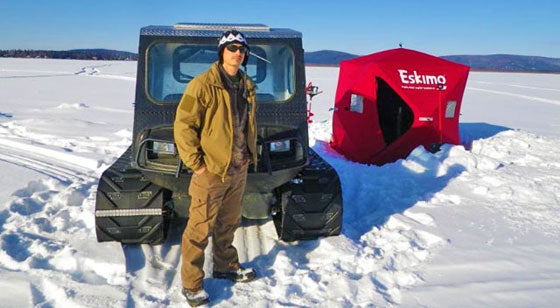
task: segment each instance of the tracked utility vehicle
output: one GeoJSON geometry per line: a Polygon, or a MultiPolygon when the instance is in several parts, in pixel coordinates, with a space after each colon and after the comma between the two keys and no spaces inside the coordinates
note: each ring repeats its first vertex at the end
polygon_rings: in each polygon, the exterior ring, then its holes
{"type": "Polygon", "coordinates": [[[301,33],[290,29],[278,29],[252,24],[178,24],[171,26],[150,26],[142,28],[140,32],[138,64],[134,110],[133,143],[120,158],[102,174],[98,185],[95,208],[97,241],[118,241],[124,243],[138,243],[158,244],[165,240],[171,219],[188,219],[189,198],[187,191],[192,172],[183,166],[176,149],[173,137],[173,124],[178,103],[186,86],[194,77],[208,69],[211,63],[217,60],[217,40],[223,31],[237,29],[245,34],[251,49],[246,71],[257,85],[258,162],[256,169],[250,167],[246,192],[243,201],[243,218],[256,220],[273,219],[280,239],[286,241],[309,239],[340,234],[342,219],[342,202],[340,182],[336,171],[310,148],[308,142],[308,117],[304,60],[301,33]]]}

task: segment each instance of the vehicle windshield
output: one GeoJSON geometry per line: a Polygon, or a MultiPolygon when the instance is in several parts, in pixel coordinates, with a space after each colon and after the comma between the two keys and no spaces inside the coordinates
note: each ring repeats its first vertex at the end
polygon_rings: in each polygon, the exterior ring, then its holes
{"type": "MultiPolygon", "coordinates": [[[[217,50],[215,45],[168,43],[163,42],[154,44],[148,49],[147,66],[147,93],[150,98],[157,103],[175,103],[179,101],[188,82],[209,68],[211,63],[217,61],[217,50]]],[[[247,73],[257,85],[257,101],[262,103],[283,102],[287,100],[293,95],[295,86],[294,61],[294,56],[290,46],[283,44],[269,44],[265,45],[251,45],[249,60],[247,66],[247,73]]]]}

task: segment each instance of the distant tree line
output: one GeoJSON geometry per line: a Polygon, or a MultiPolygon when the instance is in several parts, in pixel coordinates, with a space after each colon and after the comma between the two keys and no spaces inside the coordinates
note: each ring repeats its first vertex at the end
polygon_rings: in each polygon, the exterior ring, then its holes
{"type": "Polygon", "coordinates": [[[0,50],[0,57],[23,58],[36,58],[59,59],[69,59],[92,60],[137,60],[137,55],[133,53],[113,50],[101,49],[82,49],[61,51],[45,50],[10,49],[12,50],[0,50]]]}
{"type": "MultiPolygon", "coordinates": [[[[545,72],[560,73],[560,58],[551,58],[535,56],[508,55],[504,54],[496,54],[494,55],[456,55],[442,56],[442,58],[455,62],[470,66],[473,70],[498,71],[541,72],[545,72]]],[[[75,59],[88,60],[129,60],[136,61],[138,57],[137,53],[105,49],[78,49],[61,51],[43,50],[13,49],[9,50],[0,50],[0,57],[25,58],[75,59]]],[[[317,65],[338,66],[340,61],[352,59],[358,57],[357,55],[331,50],[323,50],[315,52],[305,52],[305,61],[306,65],[317,65]]]]}

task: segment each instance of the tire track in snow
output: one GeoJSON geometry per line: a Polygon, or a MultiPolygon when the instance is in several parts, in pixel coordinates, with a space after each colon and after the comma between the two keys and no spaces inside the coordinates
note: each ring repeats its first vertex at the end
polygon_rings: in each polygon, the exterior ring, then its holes
{"type": "Polygon", "coordinates": [[[0,153],[0,159],[7,162],[37,171],[64,182],[72,181],[77,179],[82,180],[90,179],[93,172],[97,170],[100,164],[97,160],[81,157],[79,156],[34,145],[6,139],[0,139],[0,149],[2,149],[2,153],[0,153]]]}
{"type": "Polygon", "coordinates": [[[481,81],[471,81],[474,83],[489,85],[494,85],[510,87],[525,89],[538,90],[551,91],[556,92],[560,92],[560,89],[556,88],[539,87],[515,84],[500,83],[481,81]]]}
{"type": "MultiPolygon", "coordinates": [[[[180,275],[181,257],[181,237],[186,222],[175,222],[171,224],[167,239],[163,244],[155,246],[147,245],[122,245],[125,256],[128,285],[127,307],[134,307],[140,305],[167,306],[185,303],[185,301],[181,293],[181,279],[180,275]]],[[[269,253],[276,244],[277,238],[272,220],[267,222],[249,223],[243,222],[236,232],[233,244],[238,251],[240,262],[244,264],[253,261],[258,257],[269,253]]],[[[205,262],[204,266],[205,276],[205,282],[211,291],[222,288],[231,282],[221,280],[209,279],[212,275],[213,262],[212,257],[212,241],[210,237],[209,243],[205,251],[205,262]]]]}
{"type": "Polygon", "coordinates": [[[119,270],[121,264],[115,264],[111,253],[106,258],[98,254],[99,246],[89,246],[93,242],[91,222],[96,176],[86,174],[72,166],[53,165],[39,158],[26,157],[0,146],[0,152],[8,152],[0,154],[0,159],[51,175],[51,179],[41,179],[30,181],[26,186],[14,192],[9,202],[1,213],[0,226],[0,246],[4,249],[0,251],[0,270],[25,271],[29,280],[30,299],[34,306],[74,307],[89,306],[93,299],[97,306],[111,306],[123,301],[119,286],[125,273],[119,270]],[[81,292],[85,284],[90,292],[81,292]],[[90,294],[103,294],[94,296],[90,294]]]}
{"type": "Polygon", "coordinates": [[[474,87],[468,86],[467,89],[472,90],[489,93],[501,95],[508,96],[516,97],[538,102],[556,105],[560,105],[560,101],[556,100],[538,97],[519,94],[508,92],[492,90],[474,87]]]}
{"type": "MultiPolygon", "coordinates": [[[[136,245],[122,245],[122,249],[125,256],[127,284],[128,288],[127,294],[126,307],[165,307],[172,306],[178,303],[183,304],[185,301],[181,293],[182,286],[180,273],[181,267],[181,238],[186,222],[186,221],[179,219],[171,221],[166,241],[159,245],[150,245],[146,244],[136,245]]],[[[211,270],[211,240],[206,250],[206,257],[205,272],[212,274],[208,270],[208,266],[211,270]]]]}
{"type": "Polygon", "coordinates": [[[266,254],[270,251],[270,247],[274,246],[274,241],[270,238],[265,236],[263,230],[268,227],[269,223],[258,222],[256,223],[251,223],[245,226],[242,225],[237,231],[234,241],[234,246],[237,248],[240,262],[243,263],[250,262],[260,255],[266,254]]]}
{"type": "Polygon", "coordinates": [[[36,159],[29,158],[24,156],[12,153],[0,153],[0,161],[2,161],[35,171],[58,180],[62,182],[71,182],[75,180],[84,180],[90,177],[85,175],[77,173],[71,169],[43,162],[43,161],[36,159]]]}
{"type": "Polygon", "coordinates": [[[34,154],[44,158],[54,159],[68,165],[74,166],[82,170],[88,170],[93,171],[97,169],[99,164],[97,160],[83,157],[59,151],[48,149],[47,148],[29,144],[6,139],[0,139],[0,146],[4,148],[8,151],[14,151],[22,153],[34,154]]]}
{"type": "Polygon", "coordinates": [[[128,286],[127,307],[134,307],[138,305],[149,302],[155,304],[168,306],[172,297],[170,294],[180,295],[180,279],[180,262],[181,253],[180,246],[175,243],[166,242],[161,245],[122,245],[125,256],[128,286]],[[145,292],[149,289],[149,293],[145,292]]]}

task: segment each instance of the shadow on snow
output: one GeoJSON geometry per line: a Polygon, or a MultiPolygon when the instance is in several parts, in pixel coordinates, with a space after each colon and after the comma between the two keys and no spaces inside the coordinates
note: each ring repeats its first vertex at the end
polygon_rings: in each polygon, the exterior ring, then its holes
{"type": "Polygon", "coordinates": [[[489,138],[499,133],[504,131],[511,130],[511,128],[484,123],[460,123],[459,128],[461,143],[464,145],[465,149],[470,150],[472,147],[472,143],[476,140],[489,138]]]}
{"type": "Polygon", "coordinates": [[[460,165],[444,166],[440,163],[448,156],[450,147],[443,147],[437,154],[432,154],[420,147],[414,150],[412,154],[405,160],[401,160],[381,166],[356,163],[347,160],[330,148],[326,142],[320,141],[313,148],[335,168],[340,178],[343,191],[343,224],[342,233],[350,239],[356,242],[360,241],[361,236],[370,231],[375,227],[383,226],[392,215],[402,213],[421,201],[429,201],[435,194],[439,192],[453,179],[466,169],[460,165]]]}

